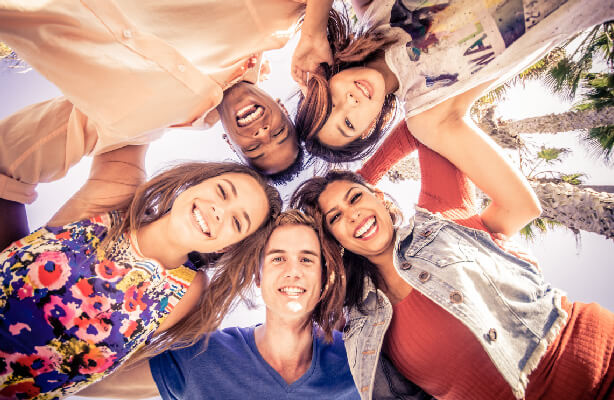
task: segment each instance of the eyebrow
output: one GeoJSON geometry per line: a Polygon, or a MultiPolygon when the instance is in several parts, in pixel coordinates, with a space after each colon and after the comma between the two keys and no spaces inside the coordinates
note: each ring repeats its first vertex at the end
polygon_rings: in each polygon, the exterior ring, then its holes
{"type": "Polygon", "coordinates": [[[246,231],[249,231],[251,226],[251,220],[248,213],[245,211],[243,211],[244,218],[246,219],[247,223],[247,227],[246,231]]]}
{"type": "MultiPolygon", "coordinates": [[[[357,189],[355,188],[357,187],[354,186],[350,187],[344,196],[343,200],[344,200],[346,203],[349,196],[353,189],[357,189]]],[[[334,207],[329,210],[329,211],[325,213],[325,217],[326,216],[333,211],[337,209],[337,207],[334,207]]]]}
{"type": "Polygon", "coordinates": [[[237,192],[236,188],[232,182],[230,180],[223,178],[222,180],[224,181],[230,186],[233,193],[235,197],[237,196],[237,192]]]}
{"type": "MultiPolygon", "coordinates": [[[[277,254],[283,254],[287,253],[287,251],[282,249],[270,249],[266,254],[266,255],[277,254]]],[[[313,251],[304,249],[305,250],[300,250],[300,254],[301,253],[312,255],[316,257],[320,257],[321,256],[317,253],[313,251]]]]}

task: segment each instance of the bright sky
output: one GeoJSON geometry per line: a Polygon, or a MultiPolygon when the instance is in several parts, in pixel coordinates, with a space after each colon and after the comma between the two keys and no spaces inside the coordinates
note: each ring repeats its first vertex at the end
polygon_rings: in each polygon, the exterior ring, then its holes
{"type": "MultiPolygon", "coordinates": [[[[560,228],[543,235],[528,245],[539,259],[546,279],[567,292],[570,300],[586,302],[597,302],[614,312],[614,296],[610,295],[613,272],[614,242],[592,233],[581,232],[579,246],[570,231],[560,228]]],[[[222,127],[218,125],[207,131],[171,130],[161,139],[151,145],[147,157],[147,172],[151,174],[171,161],[193,159],[203,160],[237,159],[222,140],[222,127]]],[[[59,91],[34,71],[23,72],[0,67],[0,84],[3,94],[0,99],[0,119],[29,104],[59,95],[59,91]]],[[[27,208],[31,229],[35,229],[45,223],[50,217],[80,186],[86,180],[91,159],[87,158],[70,170],[66,177],[56,182],[39,185],[39,199],[27,208]]],[[[517,87],[509,92],[508,100],[501,103],[498,110],[504,119],[520,119],[525,117],[565,111],[570,106],[560,102],[537,83],[528,83],[525,88],[517,87]]],[[[563,170],[570,172],[582,171],[589,174],[588,183],[614,185],[614,174],[600,162],[589,158],[572,133],[544,136],[536,139],[537,145],[543,143],[558,147],[568,147],[574,150],[562,165],[563,170]]],[[[289,58],[295,41],[291,41],[285,49],[268,53],[272,68],[271,79],[260,86],[272,95],[285,100],[297,89],[289,75],[289,58]]],[[[406,181],[395,185],[385,179],[379,187],[394,197],[404,210],[406,217],[411,215],[419,189],[419,182],[406,181]]],[[[263,321],[264,313],[263,306],[258,310],[248,311],[241,307],[226,318],[224,326],[240,325],[245,326],[263,321]]],[[[294,188],[298,181],[281,190],[287,196],[294,188]]],[[[300,177],[308,177],[311,172],[307,172],[300,177]]]]}

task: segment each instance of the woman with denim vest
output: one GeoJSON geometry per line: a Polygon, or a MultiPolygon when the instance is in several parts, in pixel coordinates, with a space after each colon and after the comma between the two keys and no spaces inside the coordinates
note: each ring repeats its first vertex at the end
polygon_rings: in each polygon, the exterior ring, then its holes
{"type": "MultiPolygon", "coordinates": [[[[361,174],[373,183],[395,162],[411,151],[418,149],[422,176],[422,186],[416,213],[407,227],[397,228],[398,214],[392,204],[357,175],[348,171],[333,171],[305,182],[293,195],[292,204],[319,219],[326,229],[329,238],[340,245],[346,270],[348,319],[344,339],[354,379],[363,399],[376,398],[375,367],[382,350],[405,377],[438,399],[562,399],[614,398],[614,315],[596,304],[571,303],[562,293],[545,282],[536,263],[525,254],[506,247],[503,239],[515,233],[540,212],[538,202],[528,183],[489,139],[477,130],[453,129],[429,136],[429,149],[423,144],[425,132],[410,134],[403,122],[362,169],[361,174]],[[465,173],[493,200],[480,215],[473,198],[473,187],[465,173]],[[450,154],[458,168],[435,151],[450,154]]],[[[475,93],[467,93],[451,100],[463,108],[472,102],[475,93]]]]}

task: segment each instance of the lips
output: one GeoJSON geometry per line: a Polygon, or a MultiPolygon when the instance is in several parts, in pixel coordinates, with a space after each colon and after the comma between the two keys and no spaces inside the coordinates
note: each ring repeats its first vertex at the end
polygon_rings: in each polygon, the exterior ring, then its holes
{"type": "Polygon", "coordinates": [[[372,93],[373,93],[373,89],[369,82],[364,80],[360,80],[358,81],[354,81],[354,83],[357,89],[362,93],[365,98],[371,99],[372,93]]]}
{"type": "Polygon", "coordinates": [[[278,291],[284,295],[285,295],[292,298],[297,298],[301,295],[305,293],[306,293],[306,289],[296,286],[285,286],[278,289],[278,291]]]}
{"type": "Polygon", "coordinates": [[[358,226],[354,232],[354,237],[358,239],[365,240],[370,239],[377,231],[378,227],[376,217],[372,216],[364,219],[360,225],[358,226]]]}
{"type": "Polygon", "coordinates": [[[211,237],[211,232],[209,227],[206,221],[201,212],[194,203],[192,209],[192,214],[193,220],[193,222],[194,220],[196,225],[205,236],[210,237],[211,237]]]}
{"type": "Polygon", "coordinates": [[[236,112],[235,116],[238,127],[244,127],[251,124],[255,121],[260,119],[264,114],[265,108],[257,104],[250,104],[244,107],[243,107],[236,112]]]}

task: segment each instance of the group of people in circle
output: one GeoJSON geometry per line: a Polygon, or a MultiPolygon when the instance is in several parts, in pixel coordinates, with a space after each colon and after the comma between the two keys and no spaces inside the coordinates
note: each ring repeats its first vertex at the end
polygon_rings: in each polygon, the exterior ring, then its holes
{"type": "Polygon", "coordinates": [[[525,178],[495,143],[466,117],[469,107],[484,91],[523,70],[573,33],[614,18],[614,3],[603,0],[472,1],[352,0],[351,10],[332,8],[332,0],[135,1],[108,2],[65,0],[37,1],[9,0],[0,2],[0,39],[61,90],[65,96],[34,104],[0,121],[0,248],[0,399],[55,399],[73,395],[109,398],[279,398],[390,399],[614,399],[614,315],[596,304],[575,303],[545,281],[536,260],[507,240],[541,213],[539,201],[525,178]],[[228,142],[244,163],[209,161],[179,164],[148,178],[143,167],[148,145],[170,127],[207,128],[220,120],[228,142]],[[93,156],[89,179],[44,226],[29,233],[24,205],[36,200],[36,184],[56,180],[87,154],[93,156]],[[281,47],[299,30],[301,35],[292,58],[291,74],[301,91],[294,115],[257,86],[262,67],[262,52],[281,47]],[[396,202],[374,186],[398,160],[417,150],[422,178],[416,213],[405,221],[396,202]],[[217,329],[239,299],[247,300],[252,286],[259,286],[266,309],[265,321],[257,326],[217,329]],[[300,184],[285,207],[275,185],[296,177],[310,156],[334,166],[300,184]],[[475,201],[475,184],[492,200],[483,211],[475,201]],[[335,165],[362,160],[359,171],[335,169],[335,165]],[[401,123],[391,126],[400,112],[401,123]]]}

